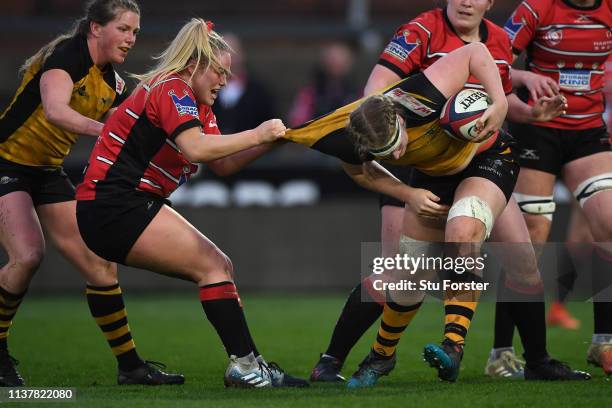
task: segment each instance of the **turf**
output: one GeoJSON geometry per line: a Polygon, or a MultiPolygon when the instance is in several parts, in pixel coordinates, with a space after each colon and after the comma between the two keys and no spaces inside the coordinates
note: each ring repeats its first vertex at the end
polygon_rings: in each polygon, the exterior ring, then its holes
{"type": "MultiPolygon", "coordinates": [[[[9,342],[12,354],[21,361],[19,369],[31,387],[76,387],[77,403],[65,403],[66,406],[106,407],[240,407],[244,406],[291,407],[332,406],[336,407],[451,406],[609,406],[612,385],[598,368],[589,368],[595,378],[586,383],[555,383],[511,382],[487,379],[482,372],[492,341],[493,304],[485,303],[480,306],[468,338],[468,343],[459,382],[452,384],[438,382],[433,370],[425,365],[420,356],[424,343],[440,341],[442,330],[442,308],[439,302],[425,304],[401,341],[397,367],[389,377],[384,377],[374,389],[348,390],[341,385],[314,385],[307,389],[238,390],[224,388],[222,378],[227,359],[218,338],[205,318],[194,293],[148,296],[125,296],[131,327],[140,355],[145,358],[164,362],[169,369],[185,373],[186,385],[165,387],[117,386],[115,362],[99,330],[89,315],[84,297],[43,297],[26,299],[15,319],[9,342]]],[[[268,360],[276,361],[291,374],[307,377],[320,352],[324,350],[343,301],[342,295],[268,295],[243,293],[243,302],[252,331],[261,351],[268,360]]],[[[586,370],[585,355],[592,329],[591,304],[572,304],[571,308],[584,324],[578,331],[549,330],[549,350],[555,357],[586,370]]],[[[355,348],[345,365],[344,374],[349,376],[367,352],[374,335],[373,328],[355,348]]],[[[31,408],[37,404],[20,404],[31,408]]]]}

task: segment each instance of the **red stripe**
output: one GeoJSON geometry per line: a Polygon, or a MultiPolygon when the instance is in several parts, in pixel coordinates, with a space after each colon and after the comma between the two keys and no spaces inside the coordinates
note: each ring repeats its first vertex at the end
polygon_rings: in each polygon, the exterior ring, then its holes
{"type": "Polygon", "coordinates": [[[233,283],[228,283],[223,285],[208,287],[201,287],[199,291],[200,291],[200,300],[204,302],[204,301],[208,301],[224,299],[239,299],[236,287],[233,283]]]}
{"type": "Polygon", "coordinates": [[[385,302],[385,294],[386,293],[377,291],[373,286],[373,280],[374,280],[371,276],[366,278],[362,281],[362,287],[366,287],[365,288],[369,295],[374,301],[375,302],[382,306],[384,306],[385,302]]]}

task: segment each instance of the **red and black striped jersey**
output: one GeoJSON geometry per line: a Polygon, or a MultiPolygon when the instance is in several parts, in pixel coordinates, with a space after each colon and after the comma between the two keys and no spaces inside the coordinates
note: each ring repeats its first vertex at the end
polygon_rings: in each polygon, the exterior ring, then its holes
{"type": "Polygon", "coordinates": [[[210,107],[197,104],[192,90],[189,85],[176,75],[150,85],[140,86],[117,110],[108,120],[91,154],[83,182],[77,187],[77,200],[120,197],[127,192],[143,190],[166,198],[198,168],[185,158],[175,143],[176,136],[192,127],[202,127],[204,134],[219,134],[216,119],[210,107]]]}
{"type": "MultiPolygon", "coordinates": [[[[447,17],[446,10],[440,9],[434,9],[421,14],[398,29],[380,57],[378,64],[385,66],[403,78],[420,71],[424,70],[446,54],[467,44],[458,35],[447,17]]],[[[510,67],[512,60],[511,46],[508,37],[502,29],[487,19],[483,19],[480,28],[481,41],[487,46],[499,69],[504,90],[508,95],[512,90],[512,85],[510,77],[510,67]]],[[[482,86],[476,78],[470,77],[465,87],[482,88],[482,86]]]]}
{"type": "Polygon", "coordinates": [[[567,129],[585,129],[603,126],[604,96],[602,91],[604,84],[605,63],[612,50],[612,2],[608,0],[597,0],[592,7],[579,7],[566,0],[525,0],[518,7],[505,24],[505,30],[511,37],[514,53],[519,54],[526,49],[528,69],[536,73],[550,77],[559,84],[561,91],[568,100],[568,109],[566,114],[546,123],[538,123],[539,126],[567,129]]]}

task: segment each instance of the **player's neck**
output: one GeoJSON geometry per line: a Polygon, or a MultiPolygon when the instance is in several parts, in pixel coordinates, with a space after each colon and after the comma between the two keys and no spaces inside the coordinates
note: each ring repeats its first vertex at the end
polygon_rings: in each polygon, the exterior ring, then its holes
{"type": "Polygon", "coordinates": [[[473,29],[461,31],[457,29],[456,28],[456,32],[460,39],[464,41],[469,43],[473,42],[477,42],[481,41],[479,26],[473,29]]]}
{"type": "Polygon", "coordinates": [[[579,7],[590,7],[595,5],[597,1],[598,0],[567,0],[571,3],[579,7]]]}

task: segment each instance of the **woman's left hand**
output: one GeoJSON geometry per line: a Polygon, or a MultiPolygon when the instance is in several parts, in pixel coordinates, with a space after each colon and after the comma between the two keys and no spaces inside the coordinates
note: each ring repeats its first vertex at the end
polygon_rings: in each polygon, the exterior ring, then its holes
{"type": "Polygon", "coordinates": [[[565,114],[568,107],[566,98],[560,94],[553,97],[548,97],[544,96],[537,99],[532,107],[532,113],[533,121],[542,122],[549,121],[561,115],[565,114]]]}

